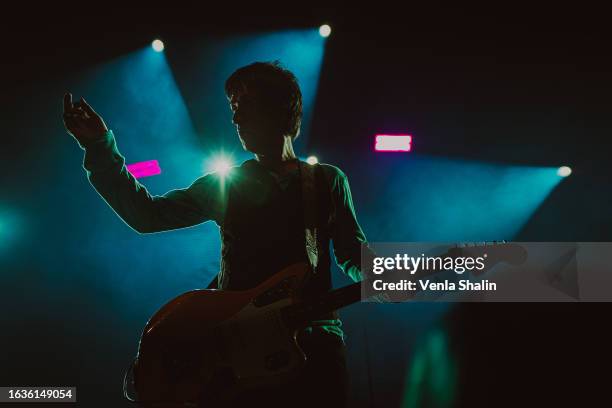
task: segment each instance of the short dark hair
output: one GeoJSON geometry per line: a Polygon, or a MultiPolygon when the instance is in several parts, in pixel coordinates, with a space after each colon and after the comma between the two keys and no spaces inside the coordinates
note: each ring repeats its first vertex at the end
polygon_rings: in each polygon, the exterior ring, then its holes
{"type": "Polygon", "coordinates": [[[302,96],[298,81],[294,74],[282,66],[280,61],[271,61],[267,62],[256,62],[238,69],[225,81],[225,93],[229,96],[244,86],[248,89],[254,89],[263,96],[263,102],[269,103],[271,107],[278,110],[280,115],[286,117],[286,122],[283,126],[283,132],[295,139],[299,133],[302,117],[302,96]]]}

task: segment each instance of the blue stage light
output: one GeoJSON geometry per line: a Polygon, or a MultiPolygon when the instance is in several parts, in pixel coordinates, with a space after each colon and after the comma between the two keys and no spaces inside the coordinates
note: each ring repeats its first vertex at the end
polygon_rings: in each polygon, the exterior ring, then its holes
{"type": "Polygon", "coordinates": [[[566,166],[562,166],[557,170],[557,174],[561,177],[567,177],[572,174],[572,170],[570,167],[566,166]]]}
{"type": "Polygon", "coordinates": [[[153,49],[157,52],[161,52],[165,49],[164,44],[161,40],[157,39],[155,39],[152,43],[151,45],[153,49]]]}
{"type": "Polygon", "coordinates": [[[331,28],[329,25],[325,24],[319,27],[319,35],[320,33],[321,37],[328,38],[331,33],[331,28]]]}

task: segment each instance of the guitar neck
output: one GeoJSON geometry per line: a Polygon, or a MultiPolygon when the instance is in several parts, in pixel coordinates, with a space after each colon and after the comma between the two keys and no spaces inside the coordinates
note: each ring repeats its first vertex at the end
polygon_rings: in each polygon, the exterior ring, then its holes
{"type": "MultiPolygon", "coordinates": [[[[361,300],[362,292],[362,282],[358,282],[323,294],[316,299],[310,299],[300,303],[286,307],[283,311],[290,327],[302,327],[310,321],[315,320],[326,314],[361,300]]],[[[454,258],[468,255],[474,257],[488,253],[487,266],[478,273],[486,271],[501,261],[517,264],[524,262],[527,256],[526,251],[520,245],[503,243],[501,244],[490,244],[451,248],[438,257],[444,258],[449,257],[454,258]]],[[[418,278],[449,272],[448,271],[432,270],[418,270],[418,278]]],[[[415,295],[419,291],[418,287],[411,295],[415,295]]]]}
{"type": "MultiPolygon", "coordinates": [[[[358,282],[346,286],[323,294],[314,299],[310,299],[292,306],[286,307],[284,311],[285,317],[291,327],[299,327],[326,314],[354,303],[359,302],[362,298],[362,286],[363,282],[358,282]]],[[[428,276],[438,273],[438,271],[420,271],[420,277],[428,276]]],[[[371,282],[367,278],[365,282],[371,282]]]]}

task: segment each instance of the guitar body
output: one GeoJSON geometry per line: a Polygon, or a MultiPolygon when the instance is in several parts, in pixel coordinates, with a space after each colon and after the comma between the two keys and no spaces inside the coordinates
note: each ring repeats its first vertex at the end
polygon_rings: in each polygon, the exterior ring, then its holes
{"type": "Polygon", "coordinates": [[[307,359],[296,341],[297,327],[290,328],[282,312],[283,308],[299,302],[298,293],[309,271],[307,264],[295,264],[281,271],[257,287],[247,291],[194,290],[181,295],[167,303],[149,320],[143,332],[134,366],[134,385],[138,402],[147,407],[180,407],[193,406],[223,388],[225,393],[233,393],[266,385],[279,384],[292,378],[307,359]]]}
{"type": "MultiPolygon", "coordinates": [[[[311,269],[305,262],[291,266],[276,274],[257,287],[246,291],[194,290],[177,297],[162,307],[148,322],[141,337],[137,358],[134,363],[134,385],[139,405],[149,408],[177,408],[192,407],[208,402],[208,406],[223,406],[227,401],[223,396],[231,396],[243,390],[281,384],[296,375],[307,358],[296,342],[297,331],[313,319],[360,300],[362,295],[361,284],[357,283],[322,294],[315,299],[302,299],[299,294],[311,269]]],[[[440,257],[479,256],[488,253],[487,268],[503,261],[518,265],[526,260],[528,254],[520,245],[502,243],[450,248],[440,257]]],[[[420,277],[440,272],[425,271],[420,277]]]]}

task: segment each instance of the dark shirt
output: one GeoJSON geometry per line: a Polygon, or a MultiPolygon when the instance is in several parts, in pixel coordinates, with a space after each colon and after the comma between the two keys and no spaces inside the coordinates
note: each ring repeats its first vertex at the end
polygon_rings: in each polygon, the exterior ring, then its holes
{"type": "MultiPolygon", "coordinates": [[[[103,139],[86,146],[84,165],[89,181],[103,198],[128,225],[139,233],[152,233],[194,226],[213,219],[219,227],[222,241],[221,270],[217,278],[216,288],[227,290],[250,289],[285,267],[297,262],[307,262],[304,237],[304,213],[299,170],[280,175],[263,166],[257,160],[250,160],[237,167],[232,168],[226,176],[213,172],[201,176],[187,188],[172,190],[161,196],[152,196],[143,185],[129,173],[125,165],[125,158],[120,154],[112,131],[108,131],[103,139]]],[[[331,239],[336,260],[341,269],[356,282],[362,279],[360,268],[361,245],[367,241],[356,219],[347,177],[339,168],[322,163],[321,167],[329,199],[329,213],[326,222],[321,258],[329,260],[329,246],[327,240],[331,239]]],[[[311,326],[342,336],[340,319],[326,319],[311,322],[311,326]]],[[[327,274],[325,281],[317,290],[330,290],[329,265],[324,265],[319,273],[327,274]]]]}

